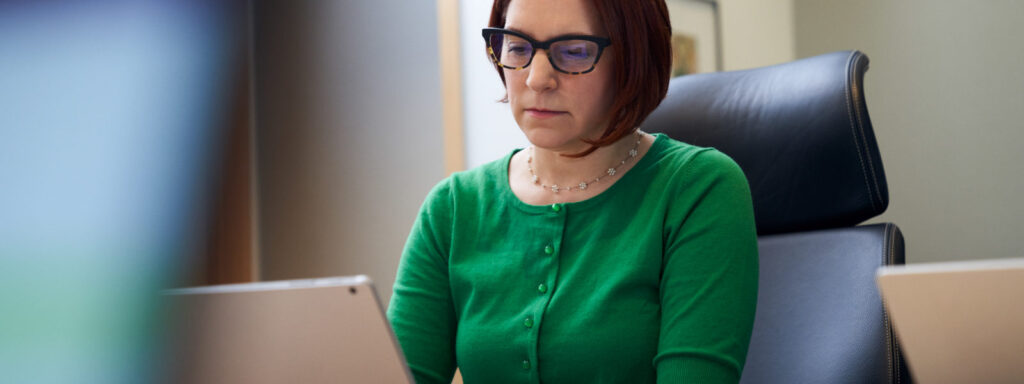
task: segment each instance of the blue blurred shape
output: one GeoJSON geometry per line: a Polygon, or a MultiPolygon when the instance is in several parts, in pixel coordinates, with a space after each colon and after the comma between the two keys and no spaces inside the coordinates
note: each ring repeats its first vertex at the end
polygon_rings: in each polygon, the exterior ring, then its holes
{"type": "Polygon", "coordinates": [[[244,22],[244,6],[228,1],[178,1],[17,1],[0,3],[0,383],[98,383],[151,382],[160,375],[159,329],[162,319],[153,300],[153,293],[172,281],[201,245],[207,182],[216,159],[225,112],[239,22],[244,22]]]}

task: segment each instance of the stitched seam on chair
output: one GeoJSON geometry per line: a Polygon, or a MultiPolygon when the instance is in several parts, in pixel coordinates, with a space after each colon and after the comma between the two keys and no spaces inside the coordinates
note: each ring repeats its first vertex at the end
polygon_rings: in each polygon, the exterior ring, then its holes
{"type": "Polygon", "coordinates": [[[857,130],[853,119],[852,104],[850,99],[849,78],[851,72],[851,62],[850,57],[855,55],[856,51],[853,51],[847,59],[847,65],[846,72],[848,77],[846,82],[844,82],[845,94],[848,115],[848,119],[850,122],[851,133],[853,137],[853,141],[855,148],[861,167],[864,178],[865,184],[868,190],[869,200],[873,210],[877,210],[874,199],[871,196],[871,186],[868,177],[863,158],[857,138],[857,130]]]}
{"type": "MultiPolygon", "coordinates": [[[[892,334],[893,341],[892,342],[892,354],[895,361],[894,372],[896,376],[896,383],[899,384],[901,381],[901,356],[899,352],[900,350],[898,342],[895,338],[895,334],[892,334]]],[[[887,226],[887,233],[890,238],[889,247],[890,252],[888,257],[890,265],[894,263],[895,250],[896,230],[895,226],[890,223],[887,226]]],[[[884,304],[883,300],[883,311],[885,311],[884,304]]],[[[888,317],[887,319],[887,325],[888,323],[888,317]]]]}
{"type": "MultiPolygon", "coordinates": [[[[885,298],[882,296],[883,325],[885,329],[885,346],[888,368],[887,370],[888,382],[892,383],[894,380],[892,357],[892,342],[890,334],[889,322],[887,312],[885,309],[885,298]]],[[[889,256],[885,250],[887,249],[891,249],[889,234],[889,225],[887,222],[883,231],[884,241],[884,246],[881,263],[888,266],[889,256]]]]}
{"type": "MultiPolygon", "coordinates": [[[[878,178],[873,165],[873,160],[869,153],[865,153],[868,165],[871,172],[871,181],[873,181],[875,186],[874,192],[880,204],[883,200],[881,194],[878,178]]],[[[865,150],[866,152],[868,150],[868,146],[866,134],[864,132],[864,126],[863,119],[860,108],[855,108],[854,110],[856,114],[856,123],[860,131],[860,138],[863,142],[865,150]]],[[[858,55],[855,59],[855,64],[866,56],[858,55]]],[[[854,71],[851,71],[847,74],[852,77],[851,82],[855,79],[855,75],[854,71]]],[[[852,66],[855,70],[856,65],[852,66]]]]}
{"type": "MultiPolygon", "coordinates": [[[[897,358],[894,350],[895,346],[895,342],[888,316],[885,304],[885,300],[883,296],[882,301],[883,316],[885,328],[886,342],[886,349],[889,371],[890,382],[894,382],[899,383],[899,368],[897,363],[894,370],[893,359],[897,358]]],[[[891,265],[893,260],[894,244],[894,234],[891,232],[892,228],[892,223],[886,223],[885,227],[884,234],[889,252],[883,255],[885,265],[891,265]]]]}

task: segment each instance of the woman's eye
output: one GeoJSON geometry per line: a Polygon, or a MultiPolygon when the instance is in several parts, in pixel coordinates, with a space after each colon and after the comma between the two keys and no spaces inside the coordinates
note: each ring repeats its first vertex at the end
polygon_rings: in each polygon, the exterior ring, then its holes
{"type": "Polygon", "coordinates": [[[590,57],[592,52],[587,45],[583,44],[569,44],[559,48],[559,54],[566,59],[574,59],[572,60],[586,59],[590,57]]]}
{"type": "Polygon", "coordinates": [[[528,53],[528,46],[520,45],[511,45],[506,48],[506,52],[510,54],[520,55],[524,55],[528,53]]]}

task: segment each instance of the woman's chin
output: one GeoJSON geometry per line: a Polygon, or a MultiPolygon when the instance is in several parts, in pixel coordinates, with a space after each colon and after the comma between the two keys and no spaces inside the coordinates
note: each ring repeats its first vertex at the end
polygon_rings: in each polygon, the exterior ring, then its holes
{"type": "Polygon", "coordinates": [[[547,128],[526,128],[524,132],[528,141],[536,147],[550,150],[565,151],[573,151],[578,147],[585,147],[585,143],[579,140],[578,136],[568,132],[547,128]]]}

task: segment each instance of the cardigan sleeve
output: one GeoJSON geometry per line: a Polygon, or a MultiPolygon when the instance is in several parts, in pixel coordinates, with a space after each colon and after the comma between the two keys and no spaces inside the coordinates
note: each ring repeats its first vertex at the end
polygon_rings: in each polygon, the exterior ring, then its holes
{"type": "Polygon", "coordinates": [[[450,289],[448,269],[448,255],[451,241],[452,211],[452,199],[449,178],[436,185],[428,195],[412,228],[401,257],[387,316],[417,384],[450,383],[455,372],[455,346],[456,318],[450,289]]]}
{"type": "Polygon", "coordinates": [[[758,274],[757,238],[750,190],[743,172],[733,160],[716,150],[709,149],[697,153],[679,169],[674,180],[680,180],[678,197],[667,212],[660,294],[662,313],[657,354],[654,361],[659,383],[738,383],[744,365],[751,335],[757,298],[758,274]]]}

